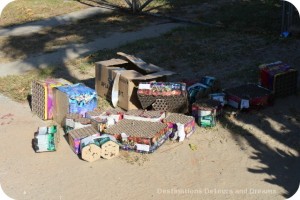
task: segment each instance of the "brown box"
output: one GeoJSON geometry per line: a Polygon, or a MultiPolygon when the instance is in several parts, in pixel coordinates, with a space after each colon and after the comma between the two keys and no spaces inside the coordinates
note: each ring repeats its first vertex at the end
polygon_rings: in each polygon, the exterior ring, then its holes
{"type": "Polygon", "coordinates": [[[107,99],[111,100],[112,89],[113,85],[117,72],[121,73],[119,80],[118,87],[119,92],[118,95],[118,101],[117,105],[122,108],[126,110],[137,109],[142,107],[137,97],[137,89],[139,82],[150,81],[154,80],[159,81],[165,81],[167,76],[174,74],[174,72],[168,71],[161,68],[152,64],[148,64],[139,58],[119,52],[118,55],[125,57],[126,60],[120,59],[113,59],[104,61],[96,62],[95,71],[95,88],[98,95],[107,99]]]}
{"type": "Polygon", "coordinates": [[[66,116],[69,112],[69,99],[67,95],[61,91],[60,91],[57,89],[56,89],[52,92],[54,92],[54,109],[55,107],[54,117],[53,117],[56,122],[60,125],[63,126],[65,126],[65,120],[64,120],[66,116]]]}
{"type": "Polygon", "coordinates": [[[79,106],[80,102],[74,103],[70,103],[69,98],[70,100],[70,94],[67,94],[70,92],[63,92],[64,90],[61,91],[61,87],[57,87],[53,92],[54,96],[54,114],[53,118],[59,125],[64,126],[65,126],[65,118],[67,114],[72,113],[77,113],[81,115],[81,116],[85,116],[86,111],[87,112],[95,109],[97,105],[96,93],[93,89],[89,88],[83,84],[80,83],[66,86],[61,86],[64,87],[70,87],[70,91],[71,89],[75,94],[73,95],[78,96],[80,96],[84,94],[89,94],[93,93],[93,98],[89,101],[84,103],[84,106],[79,106]],[[76,108],[74,112],[74,107],[76,108]]]}

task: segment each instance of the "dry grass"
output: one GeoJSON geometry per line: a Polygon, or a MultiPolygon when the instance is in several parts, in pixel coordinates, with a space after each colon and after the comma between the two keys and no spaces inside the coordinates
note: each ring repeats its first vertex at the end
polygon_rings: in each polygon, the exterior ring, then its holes
{"type": "Polygon", "coordinates": [[[45,68],[47,69],[37,70],[31,71],[22,75],[11,75],[4,77],[0,77],[0,93],[1,93],[19,102],[25,102],[27,99],[31,89],[31,82],[34,80],[39,80],[51,77],[55,71],[54,68],[45,68]]]}
{"type": "Polygon", "coordinates": [[[1,16],[0,26],[8,26],[42,19],[50,17],[68,13],[89,7],[74,0],[17,0],[9,4],[4,10],[1,16]]]}
{"type": "Polygon", "coordinates": [[[120,154],[119,158],[125,161],[130,164],[134,165],[135,164],[141,166],[143,166],[145,162],[149,161],[150,159],[149,160],[149,155],[147,154],[137,153],[133,152],[121,151],[120,154]]]}

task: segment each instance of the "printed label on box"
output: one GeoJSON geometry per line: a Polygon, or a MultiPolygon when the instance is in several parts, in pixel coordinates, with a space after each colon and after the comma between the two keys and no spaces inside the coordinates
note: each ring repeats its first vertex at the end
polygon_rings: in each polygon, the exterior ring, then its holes
{"type": "Polygon", "coordinates": [[[136,144],[137,150],[142,151],[144,151],[149,152],[150,150],[150,146],[149,145],[141,144],[136,144]]]}
{"type": "Polygon", "coordinates": [[[241,106],[240,107],[241,109],[246,108],[246,109],[250,107],[249,102],[249,100],[243,99],[241,101],[241,106]]]}
{"type": "Polygon", "coordinates": [[[150,90],[151,89],[151,85],[149,84],[141,84],[143,83],[139,84],[138,90],[139,89],[145,89],[150,90]]]}

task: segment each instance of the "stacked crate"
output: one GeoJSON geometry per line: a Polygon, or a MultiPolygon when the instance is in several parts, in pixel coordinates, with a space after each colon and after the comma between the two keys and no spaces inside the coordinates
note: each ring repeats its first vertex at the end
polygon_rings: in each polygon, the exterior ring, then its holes
{"type": "Polygon", "coordinates": [[[292,95],[292,94],[296,94],[297,90],[297,85],[298,71],[287,64],[284,63],[280,61],[276,62],[259,66],[260,72],[260,81],[262,86],[269,89],[273,91],[276,97],[292,95]]]}

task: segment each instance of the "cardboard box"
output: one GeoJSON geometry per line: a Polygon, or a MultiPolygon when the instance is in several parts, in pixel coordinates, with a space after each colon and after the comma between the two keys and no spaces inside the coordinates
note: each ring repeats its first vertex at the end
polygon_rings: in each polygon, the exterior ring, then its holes
{"type": "Polygon", "coordinates": [[[33,147],[36,153],[37,152],[48,152],[46,151],[52,152],[57,150],[60,137],[59,134],[59,132],[56,125],[52,125],[48,127],[39,127],[38,131],[35,133],[33,141],[33,147]]]}
{"type": "Polygon", "coordinates": [[[192,106],[192,114],[195,118],[199,126],[204,127],[212,127],[216,125],[216,116],[220,115],[222,113],[222,109],[223,107],[220,101],[215,100],[211,99],[200,99],[193,103],[192,106]]]}
{"type": "Polygon", "coordinates": [[[139,100],[141,103],[143,109],[147,109],[150,107],[155,110],[159,111],[163,110],[164,111],[182,113],[188,113],[188,98],[186,88],[186,83],[162,82],[156,82],[152,83],[146,82],[142,82],[139,84],[139,88],[137,92],[139,100]]]}
{"type": "Polygon", "coordinates": [[[44,120],[49,120],[53,119],[54,105],[53,91],[55,87],[61,86],[64,85],[68,85],[72,84],[68,81],[63,79],[48,79],[44,80],[36,80],[32,82],[31,91],[32,96],[31,99],[32,112],[36,114],[37,114],[37,116],[44,120]]]}
{"type": "Polygon", "coordinates": [[[121,149],[126,150],[134,151],[144,153],[152,153],[164,143],[168,139],[171,132],[168,127],[168,125],[160,122],[154,122],[134,120],[127,119],[123,119],[115,125],[107,129],[106,133],[115,137],[120,143],[121,149]]]}
{"type": "Polygon", "coordinates": [[[54,120],[59,124],[64,127],[65,125],[65,118],[67,114],[72,113],[77,113],[81,115],[81,116],[85,116],[85,112],[94,110],[97,106],[97,100],[95,91],[90,88],[89,88],[82,84],[76,84],[72,85],[59,87],[54,90],[54,99],[55,97],[54,105],[55,109],[54,116],[54,120]],[[84,94],[92,94],[90,95],[94,97],[87,102],[84,102],[84,100],[80,101],[85,103],[82,105],[78,105],[82,103],[77,102],[74,102],[76,97],[84,94]],[[62,91],[61,91],[63,87],[71,87],[74,94],[70,94],[73,92],[68,92],[66,93],[62,91]],[[76,112],[71,110],[77,107],[78,109],[76,112]],[[72,96],[72,99],[70,104],[70,102],[70,96],[72,96]],[[86,93],[85,92],[86,89],[86,93]]]}
{"type": "Polygon", "coordinates": [[[277,61],[277,62],[266,64],[259,66],[260,72],[260,81],[262,86],[273,91],[275,96],[277,97],[282,96],[286,96],[294,94],[298,93],[297,92],[297,85],[298,71],[292,67],[287,64],[280,61],[277,61]]]}
{"type": "Polygon", "coordinates": [[[82,139],[87,137],[90,136],[100,136],[100,133],[92,127],[90,126],[88,127],[81,128],[79,129],[75,129],[69,132],[68,137],[68,141],[71,148],[74,152],[75,154],[79,154],[81,152],[80,147],[80,143],[82,139]]]}
{"type": "Polygon", "coordinates": [[[126,59],[113,59],[104,61],[96,62],[95,71],[95,88],[98,95],[109,100],[112,100],[112,92],[114,83],[115,81],[115,88],[118,92],[118,98],[117,105],[122,108],[126,110],[137,109],[142,107],[137,97],[137,89],[139,82],[144,81],[150,81],[154,80],[159,81],[165,81],[167,76],[174,74],[174,72],[168,71],[161,68],[152,64],[148,64],[139,58],[119,52],[118,55],[122,56],[126,59]],[[118,73],[120,73],[119,82],[116,78],[118,73]]]}
{"type": "Polygon", "coordinates": [[[273,95],[272,91],[255,84],[245,84],[240,86],[231,88],[224,90],[225,93],[227,97],[227,104],[235,108],[239,109],[243,109],[260,108],[268,105],[272,103],[273,99],[273,95]]]}
{"type": "MultiPolygon", "coordinates": [[[[178,127],[179,124],[182,124],[184,127],[184,131],[185,137],[183,138],[182,139],[190,137],[195,131],[195,119],[193,116],[189,116],[177,113],[169,113],[167,117],[163,120],[168,126],[168,128],[172,130],[172,134],[170,135],[170,139],[175,140],[179,138],[180,137],[178,127]]],[[[179,140],[180,142],[180,139],[179,140]]]]}

